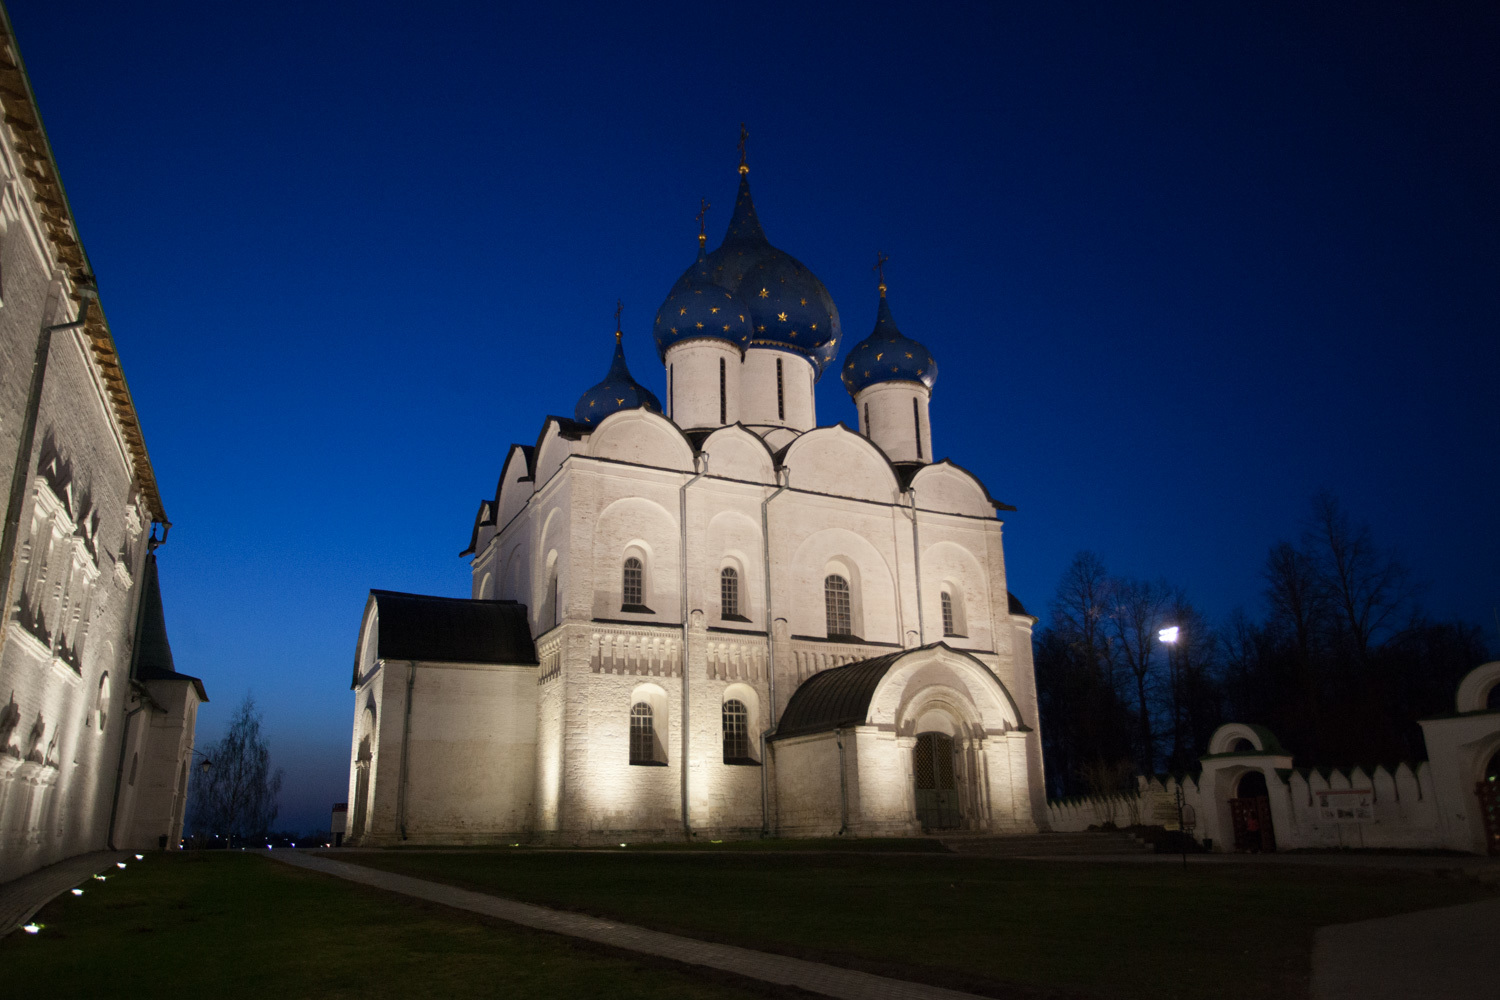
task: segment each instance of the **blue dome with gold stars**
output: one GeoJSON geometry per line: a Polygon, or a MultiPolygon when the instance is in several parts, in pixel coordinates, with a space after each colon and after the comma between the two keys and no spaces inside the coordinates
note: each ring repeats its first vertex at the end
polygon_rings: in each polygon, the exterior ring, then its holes
{"type": "Polygon", "coordinates": [[[660,357],[664,362],[667,350],[675,344],[692,339],[709,338],[726,340],[742,350],[750,343],[749,309],[733,292],[715,283],[706,255],[700,245],[697,259],[676,283],[656,315],[653,332],[660,357]]]}
{"type": "Polygon", "coordinates": [[[621,332],[617,329],[613,359],[605,379],[584,393],[575,407],[575,420],[586,425],[595,425],[611,414],[624,409],[645,408],[660,414],[661,406],[655,395],[634,380],[628,369],[624,355],[621,332]]]}
{"type": "Polygon", "coordinates": [[[800,261],[769,243],[757,217],[746,174],[742,171],[734,213],[724,242],[707,258],[717,285],[733,290],[748,307],[751,326],[749,346],[785,350],[809,358],[818,377],[837,355],[841,326],[837,308],[823,283],[800,261]]]}
{"type": "Polygon", "coordinates": [[[921,383],[931,390],[939,373],[937,364],[925,346],[901,333],[892,317],[882,283],[876,324],[871,334],[851,349],[841,372],[841,378],[848,392],[853,395],[874,384],[900,381],[921,383]]]}

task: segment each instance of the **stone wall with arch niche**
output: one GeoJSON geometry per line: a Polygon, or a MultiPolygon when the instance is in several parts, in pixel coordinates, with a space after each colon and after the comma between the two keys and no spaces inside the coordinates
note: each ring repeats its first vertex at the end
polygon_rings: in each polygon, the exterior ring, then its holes
{"type": "Polygon", "coordinates": [[[677,518],[660,504],[642,497],[623,497],[609,504],[594,521],[592,571],[593,584],[592,617],[607,619],[675,620],[680,614],[678,551],[680,542],[677,518]],[[650,613],[624,611],[623,572],[625,563],[630,557],[642,561],[643,592],[641,604],[651,609],[650,613]]]}
{"type": "Polygon", "coordinates": [[[844,528],[825,528],[811,534],[800,543],[791,561],[789,576],[778,584],[788,590],[790,598],[785,604],[792,634],[820,637],[828,634],[824,587],[826,578],[833,573],[843,576],[849,584],[852,633],[867,641],[893,643],[899,642],[895,581],[885,557],[863,536],[844,528]]]}

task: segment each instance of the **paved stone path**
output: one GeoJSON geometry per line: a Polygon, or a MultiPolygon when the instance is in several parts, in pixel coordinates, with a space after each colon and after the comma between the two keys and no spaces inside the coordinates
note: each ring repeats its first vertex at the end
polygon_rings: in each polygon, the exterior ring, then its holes
{"type": "Polygon", "coordinates": [[[63,892],[90,880],[90,876],[107,868],[114,869],[116,861],[129,860],[127,852],[103,851],[76,856],[0,885],[0,938],[30,921],[31,917],[47,903],[63,892]]]}
{"type": "Polygon", "coordinates": [[[1500,900],[1487,900],[1475,903],[1425,910],[1393,917],[1318,928],[1313,953],[1312,998],[1318,1000],[1493,1000],[1500,995],[1500,977],[1496,964],[1500,944],[1500,900]]]}
{"type": "Polygon", "coordinates": [[[261,852],[282,862],[419,899],[489,916],[532,928],[597,942],[608,946],[697,965],[845,1000],[982,1000],[974,995],[794,958],[660,932],[625,923],[556,910],[292,850],[261,852]]]}

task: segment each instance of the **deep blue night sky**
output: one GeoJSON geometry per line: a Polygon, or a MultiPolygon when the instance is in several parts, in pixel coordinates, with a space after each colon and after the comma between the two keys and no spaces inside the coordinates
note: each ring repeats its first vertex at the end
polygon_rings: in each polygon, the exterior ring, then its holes
{"type": "MultiPolygon", "coordinates": [[[[563,11],[450,3],[121,3],[9,0],[11,14],[122,355],[174,530],[159,557],[178,669],[202,676],[214,701],[200,714],[199,743],[215,739],[247,689],[257,696],[287,782],[281,823],[296,829],[326,824],[328,803],[345,798],[352,702],[347,688],[359,618],[369,587],[467,596],[466,544],[478,499],[491,494],[508,443],[534,441],[544,413],[565,413],[609,365],[615,300],[624,299],[625,346],[636,377],[663,395],[649,319],[695,251],[697,200],[710,199],[710,248],[722,235],[734,194],[738,123],[749,123],[752,188],[768,236],[822,277],[842,312],[846,350],[874,324],[874,253],[889,252],[890,302],[903,331],[927,344],[942,366],[932,408],[935,450],[970,468],[1018,512],[1006,516],[1010,587],[1042,611],[1072,553],[1091,547],[1117,572],[1180,583],[1213,616],[1259,608],[1259,567],[1271,542],[1295,535],[1314,491],[1329,487],[1424,579],[1429,610],[1482,623],[1497,649],[1500,478],[1500,7],[1424,4],[904,5],[607,5],[563,11]]],[[[819,383],[819,422],[854,421],[853,406],[833,374],[819,383]]]]}

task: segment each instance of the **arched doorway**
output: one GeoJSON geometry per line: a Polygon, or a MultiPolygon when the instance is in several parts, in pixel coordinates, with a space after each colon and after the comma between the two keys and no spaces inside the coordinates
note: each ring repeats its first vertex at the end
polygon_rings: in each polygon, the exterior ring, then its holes
{"type": "Polygon", "coordinates": [[[947,830],[957,829],[963,824],[956,779],[954,740],[942,732],[925,732],[918,735],[913,758],[913,773],[917,815],[924,831],[947,830]]]}
{"type": "Polygon", "coordinates": [[[1237,784],[1236,797],[1229,800],[1233,826],[1235,850],[1242,852],[1267,852],[1275,850],[1275,840],[1271,814],[1268,788],[1264,774],[1258,770],[1250,770],[1243,773],[1237,784]]]}
{"type": "MultiPolygon", "coordinates": [[[[1500,749],[1489,758],[1484,777],[1477,783],[1476,790],[1479,799],[1488,855],[1500,856],[1500,749]]],[[[1499,684],[1495,690],[1500,690],[1499,684]]]]}
{"type": "Polygon", "coordinates": [[[358,749],[356,760],[356,781],[354,814],[349,835],[349,840],[357,844],[364,833],[367,819],[369,784],[369,776],[371,757],[370,739],[367,734],[362,739],[358,749]]]}

